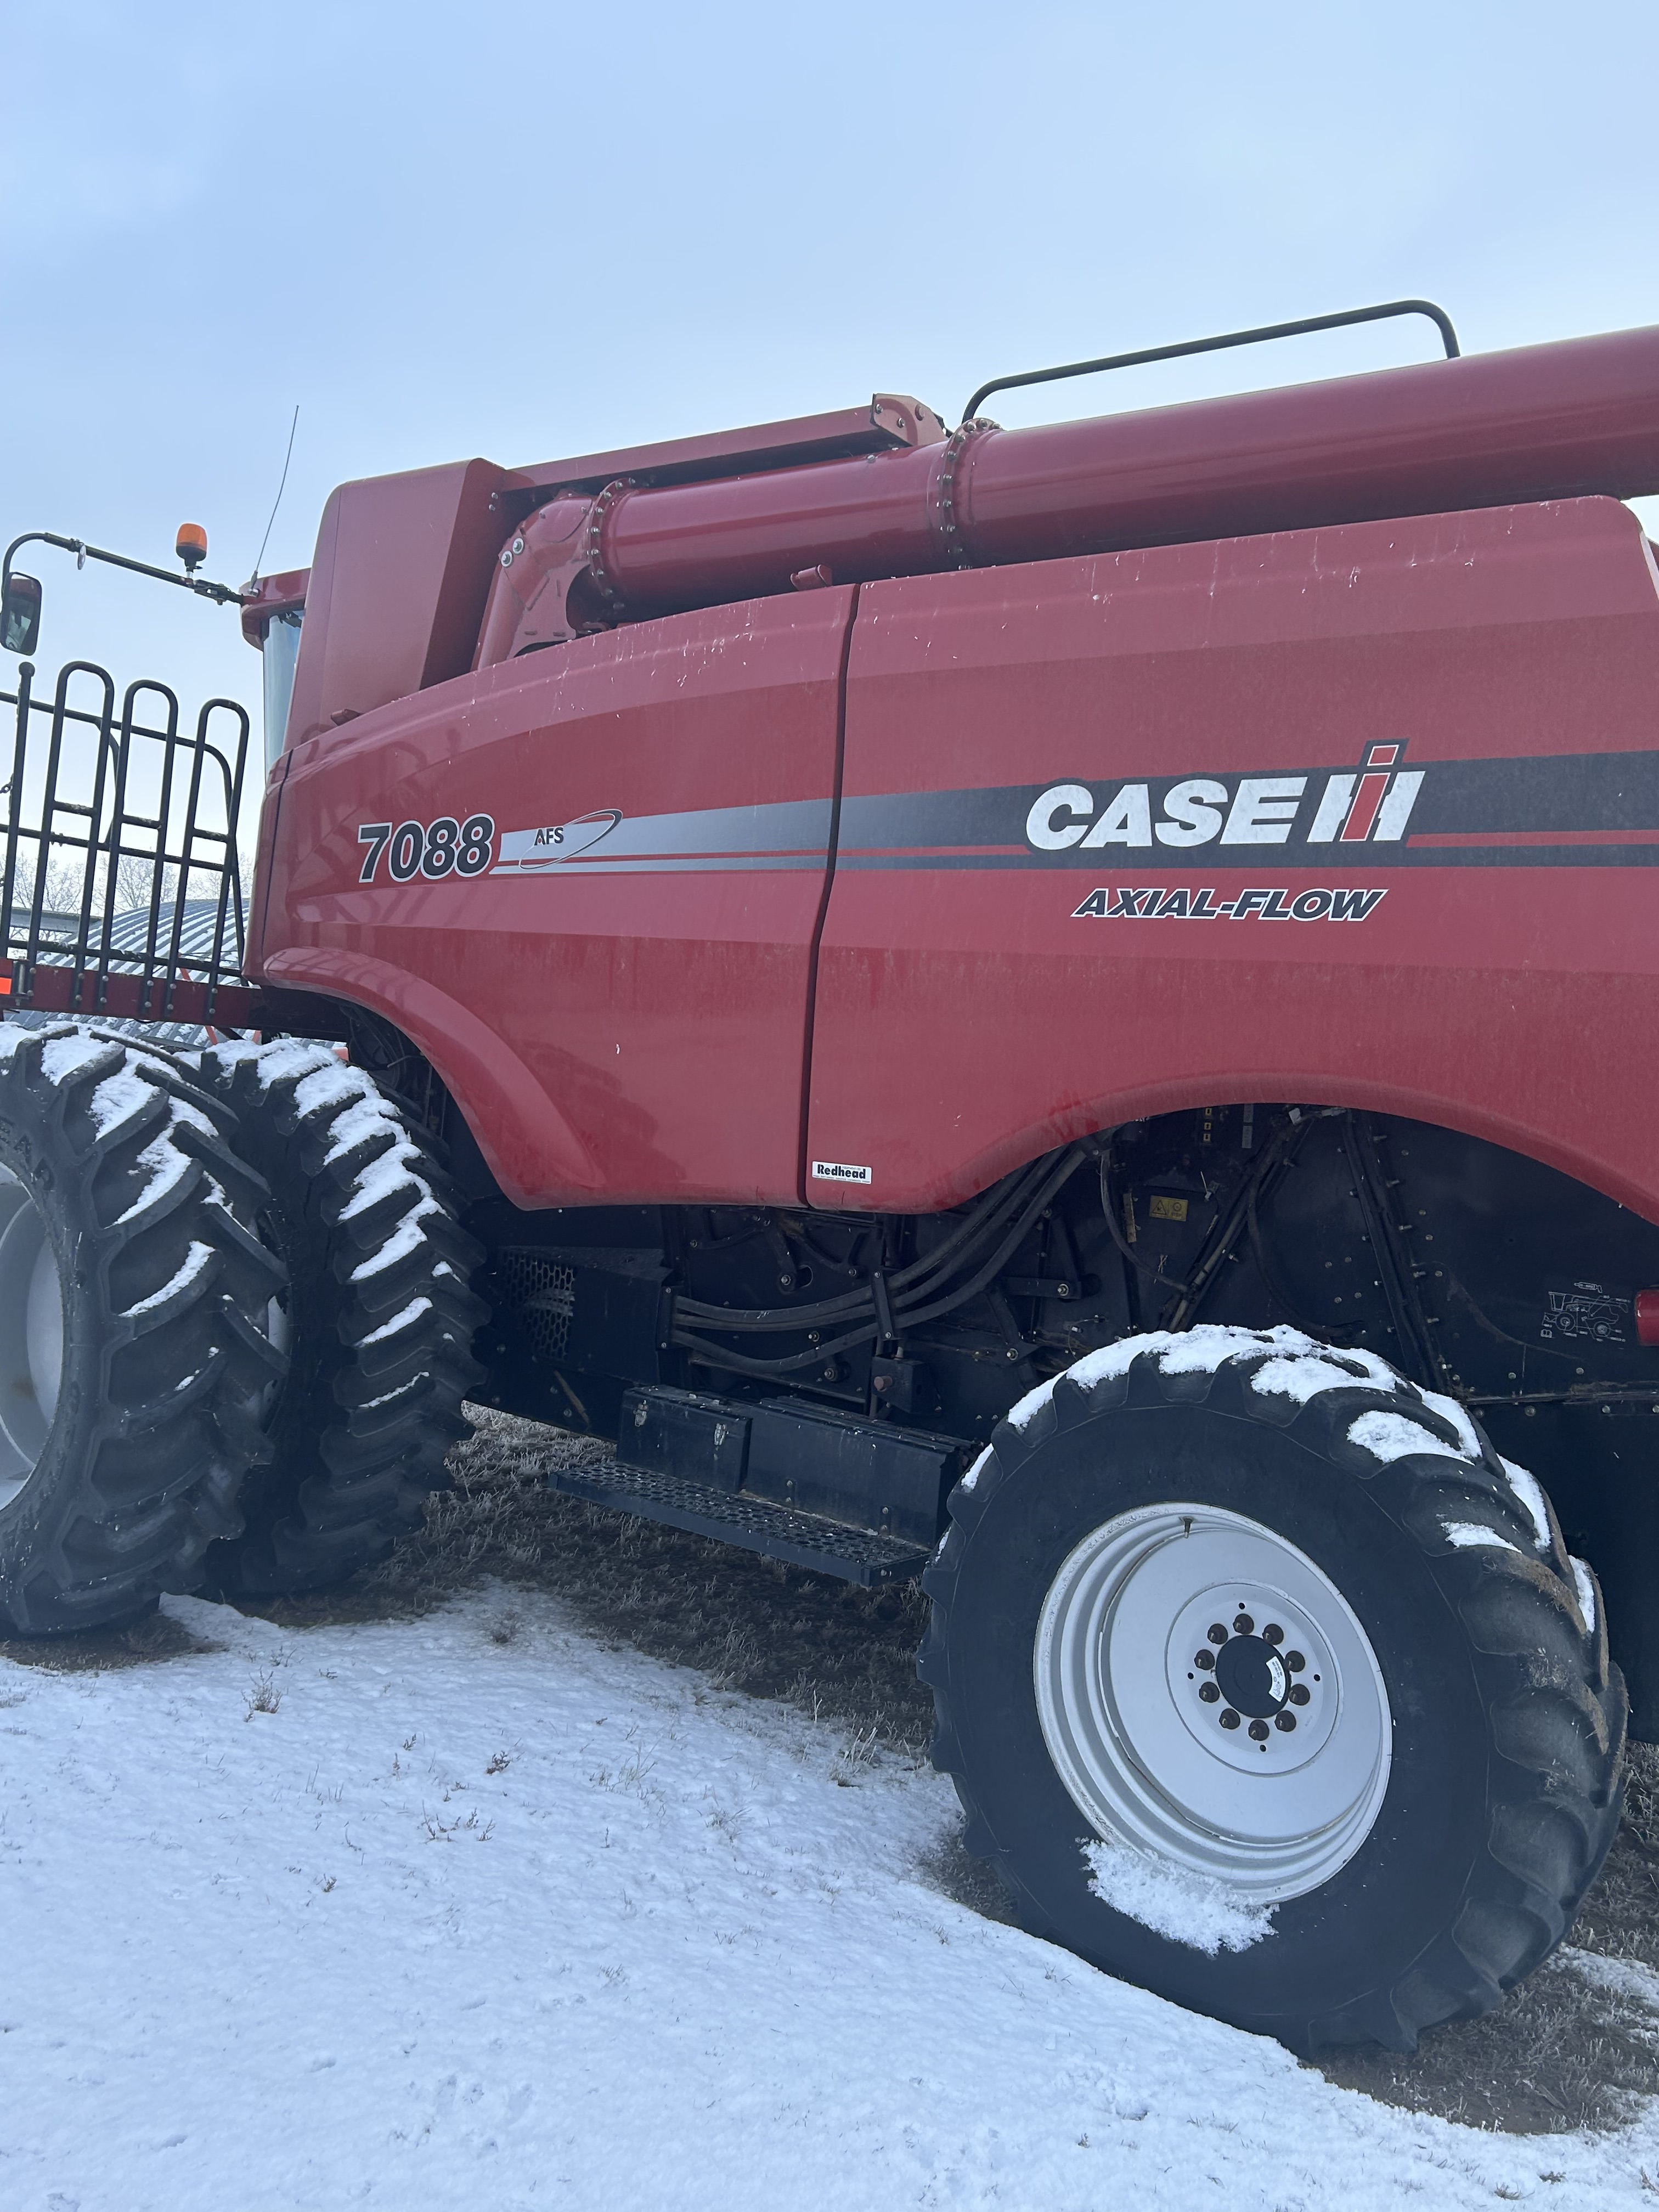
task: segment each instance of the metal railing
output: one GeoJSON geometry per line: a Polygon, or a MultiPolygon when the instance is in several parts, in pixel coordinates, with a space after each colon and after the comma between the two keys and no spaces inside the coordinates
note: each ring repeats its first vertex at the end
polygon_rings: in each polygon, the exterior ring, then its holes
{"type": "Polygon", "coordinates": [[[230,699],[211,698],[200,709],[193,736],[180,729],[178,697],[166,684],[143,678],[127,686],[118,708],[115,681],[96,664],[75,659],[60,670],[52,697],[34,696],[35,669],[21,663],[15,691],[0,691],[0,707],[15,710],[9,774],[0,792],[0,1007],[150,1021],[243,1024],[255,996],[241,981],[246,921],[238,838],[250,729],[247,711],[230,699]]]}

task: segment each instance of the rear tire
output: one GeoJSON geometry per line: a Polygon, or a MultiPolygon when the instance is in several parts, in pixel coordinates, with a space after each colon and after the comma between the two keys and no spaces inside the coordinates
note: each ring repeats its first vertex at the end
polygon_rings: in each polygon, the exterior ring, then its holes
{"type": "Polygon", "coordinates": [[[968,1847],[997,1866],[1026,1923],[1112,1972],[1302,2050],[1372,2039],[1409,2051],[1424,2027],[1486,2011],[1561,1940],[1617,1831],[1626,1705],[1592,1576],[1566,1555],[1549,1504],[1530,1477],[1498,1459],[1460,1407],[1413,1388],[1369,1353],[1334,1352],[1292,1332],[1202,1328],[1111,1346],[1022,1402],[951,1498],[951,1528],[924,1579],[934,1611],[920,1668],[936,1695],[935,1762],[952,1775],[968,1818],[968,1847]]]}
{"type": "Polygon", "coordinates": [[[135,1618],[164,1590],[194,1587],[208,1544],[238,1530],[237,1492],[246,1471],[270,1455],[256,1414],[283,1366],[264,1328],[283,1271],[252,1226],[265,1190],[224,1140],[230,1118],[167,1057],[68,1023],[40,1030],[0,1025],[0,1628],[19,1634],[68,1633],[135,1618]]]}
{"type": "Polygon", "coordinates": [[[217,1046],[201,1054],[201,1082],[237,1115],[239,1148],[262,1174],[270,1194],[260,1227],[286,1263],[289,1282],[281,1323],[291,1360],[289,1376],[264,1414],[274,1452],[244,1492],[245,1533],[215,1549],[209,1571],[228,1594],[301,1593],[331,1588],[388,1554],[397,1535],[421,1525],[427,1493],[445,1486],[447,1451],[471,1430],[460,1409],[466,1388],[481,1376],[469,1347],[487,1309],[468,1287],[483,1251],[462,1230],[433,1144],[362,1070],[343,1065],[325,1044],[287,1040],[217,1046]]]}

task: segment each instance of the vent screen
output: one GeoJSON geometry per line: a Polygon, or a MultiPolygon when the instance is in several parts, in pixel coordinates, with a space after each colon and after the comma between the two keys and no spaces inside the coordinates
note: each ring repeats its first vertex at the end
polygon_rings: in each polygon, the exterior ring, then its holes
{"type": "Polygon", "coordinates": [[[544,1358],[556,1359],[565,1354],[574,1310],[574,1269],[557,1263],[537,1251],[506,1249],[497,1255],[497,1274],[506,1302],[522,1322],[533,1352],[544,1358]]]}

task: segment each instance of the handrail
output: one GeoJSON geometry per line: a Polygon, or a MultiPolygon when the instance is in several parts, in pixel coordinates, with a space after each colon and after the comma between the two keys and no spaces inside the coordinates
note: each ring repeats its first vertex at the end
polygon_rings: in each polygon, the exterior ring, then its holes
{"type": "Polygon", "coordinates": [[[1460,357],[1461,350],[1450,319],[1440,307],[1426,300],[1406,299],[1347,311],[994,379],[977,388],[963,411],[963,422],[972,421],[987,397],[1000,391],[1411,314],[1421,314],[1434,321],[1440,331],[1448,360],[1460,357]]]}

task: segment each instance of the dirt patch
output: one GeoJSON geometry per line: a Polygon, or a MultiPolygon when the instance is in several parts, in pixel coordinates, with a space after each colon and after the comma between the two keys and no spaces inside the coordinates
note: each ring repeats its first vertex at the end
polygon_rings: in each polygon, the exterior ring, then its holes
{"type": "Polygon", "coordinates": [[[1424,2034],[1418,2052],[1406,2057],[1370,2046],[1321,2057],[1315,2067],[1326,2079],[1398,2106],[1506,2133],[1538,2134],[1611,2130],[1632,2118],[1642,2100],[1659,2092],[1659,2013],[1637,1996],[1606,1986],[1565,1949],[1524,1982],[1492,2013],[1477,2021],[1450,2023],[1424,2034]]]}
{"type": "Polygon", "coordinates": [[[926,1601],[914,1585],[864,1589],[682,1532],[563,1497],[546,1486],[553,1467],[604,1461],[610,1448],[479,1408],[471,1408],[478,1432],[451,1456],[454,1489],[431,1500],[424,1528],[401,1540],[391,1559],[343,1594],[273,1609],[283,1621],[365,1617],[360,1607],[406,1613],[427,1608],[485,1577],[556,1595],[598,1637],[708,1672],[720,1686],[781,1700],[915,1757],[924,1755],[932,1723],[932,1698],[915,1680],[915,1654],[926,1623],[926,1601]]]}

